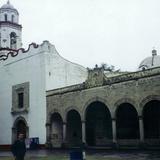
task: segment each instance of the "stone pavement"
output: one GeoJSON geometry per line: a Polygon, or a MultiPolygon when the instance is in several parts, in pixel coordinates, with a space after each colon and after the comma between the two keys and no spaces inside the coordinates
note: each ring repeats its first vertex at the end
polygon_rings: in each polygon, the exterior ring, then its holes
{"type": "MultiPolygon", "coordinates": [[[[28,150],[26,153],[27,156],[31,156],[42,157],[49,155],[51,155],[53,151],[45,150],[28,150]]],[[[8,157],[12,156],[12,153],[9,151],[0,151],[0,157],[8,157]]]]}
{"type": "MultiPolygon", "coordinates": [[[[134,150],[130,150],[124,151],[126,150],[121,151],[117,151],[105,150],[87,150],[86,152],[86,156],[87,155],[98,157],[105,157],[109,159],[126,160],[160,160],[160,151],[144,151],[134,150]]],[[[32,150],[34,151],[28,150],[26,156],[31,157],[44,157],[54,155],[69,155],[70,150],[32,150]]],[[[11,152],[5,151],[0,151],[0,157],[10,157],[12,156],[11,152]]]]}
{"type": "Polygon", "coordinates": [[[106,149],[105,153],[103,150],[102,152],[100,151],[92,153],[93,152],[88,152],[88,154],[93,155],[91,154],[96,155],[98,155],[98,157],[100,156],[105,157],[109,159],[125,160],[160,160],[160,152],[158,151],[147,151],[133,150],[129,150],[113,151],[107,151],[106,149]]]}

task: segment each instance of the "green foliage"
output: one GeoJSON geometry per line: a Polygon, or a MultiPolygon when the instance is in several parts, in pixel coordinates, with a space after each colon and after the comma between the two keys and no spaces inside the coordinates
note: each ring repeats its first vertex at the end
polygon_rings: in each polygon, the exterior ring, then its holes
{"type": "Polygon", "coordinates": [[[98,68],[101,68],[105,71],[114,72],[118,72],[122,71],[119,69],[115,69],[115,66],[107,64],[108,63],[102,63],[99,65],[96,64],[95,67],[91,69],[92,68],[88,68],[86,69],[90,70],[98,68]]]}
{"type": "Polygon", "coordinates": [[[109,65],[106,63],[101,63],[101,66],[99,67],[101,67],[106,71],[114,71],[115,70],[115,66],[111,65],[109,65]]]}

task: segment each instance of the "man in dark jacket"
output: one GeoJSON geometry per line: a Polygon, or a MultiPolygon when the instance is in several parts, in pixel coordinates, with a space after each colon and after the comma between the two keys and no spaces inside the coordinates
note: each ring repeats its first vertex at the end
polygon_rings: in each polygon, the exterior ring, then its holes
{"type": "Polygon", "coordinates": [[[23,134],[19,134],[18,137],[18,139],[12,144],[11,149],[12,152],[15,158],[15,160],[24,160],[24,157],[26,152],[26,148],[24,140],[23,136],[24,138],[24,135],[23,134]]]}

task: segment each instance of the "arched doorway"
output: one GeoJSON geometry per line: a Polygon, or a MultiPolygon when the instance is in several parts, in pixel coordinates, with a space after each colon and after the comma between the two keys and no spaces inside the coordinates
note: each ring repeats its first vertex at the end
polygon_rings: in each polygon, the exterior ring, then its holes
{"type": "Polygon", "coordinates": [[[60,114],[58,113],[54,113],[53,115],[52,113],[51,120],[51,129],[50,138],[52,146],[53,147],[61,147],[63,139],[62,136],[63,138],[63,122],[60,114]]]}
{"type": "Polygon", "coordinates": [[[27,128],[25,122],[23,120],[19,120],[17,124],[17,135],[21,134],[20,133],[24,134],[25,139],[26,137],[27,128]]]}
{"type": "Polygon", "coordinates": [[[117,108],[116,113],[117,136],[117,139],[139,139],[139,126],[138,115],[136,109],[131,104],[127,103],[124,103],[122,104],[117,108]]]}
{"type": "Polygon", "coordinates": [[[92,146],[102,146],[110,144],[110,143],[112,140],[112,126],[111,115],[109,109],[103,103],[96,101],[98,102],[94,102],[89,105],[86,110],[86,139],[87,145],[92,146]]]}
{"type": "Polygon", "coordinates": [[[14,142],[17,138],[19,134],[20,133],[24,134],[24,138],[28,138],[29,136],[29,131],[27,123],[23,117],[20,117],[16,119],[14,125],[12,129],[12,139],[14,142]]]}
{"type": "Polygon", "coordinates": [[[144,106],[143,111],[143,117],[144,119],[143,118],[144,124],[144,135],[145,139],[155,139],[160,138],[160,101],[156,100],[153,100],[149,102],[144,106]]]}
{"type": "Polygon", "coordinates": [[[82,142],[82,127],[80,114],[75,110],[70,110],[67,115],[67,141],[68,145],[73,147],[74,146],[80,146],[82,142]]]}

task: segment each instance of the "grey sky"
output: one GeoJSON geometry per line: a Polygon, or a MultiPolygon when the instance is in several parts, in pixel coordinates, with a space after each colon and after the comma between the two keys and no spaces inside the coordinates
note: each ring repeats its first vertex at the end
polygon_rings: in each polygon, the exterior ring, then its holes
{"type": "MultiPolygon", "coordinates": [[[[87,67],[92,67],[96,64],[107,63],[116,66],[117,69],[134,71],[142,60],[146,57],[151,55],[152,47],[155,47],[159,53],[160,43],[160,0],[10,0],[11,4],[13,4],[15,8],[17,8],[20,14],[20,22],[23,26],[23,44],[26,49],[27,45],[32,42],[40,43],[44,40],[48,40],[54,44],[60,55],[71,61],[78,63],[87,67]]],[[[6,3],[6,0],[1,0],[0,5],[6,3]]]]}

